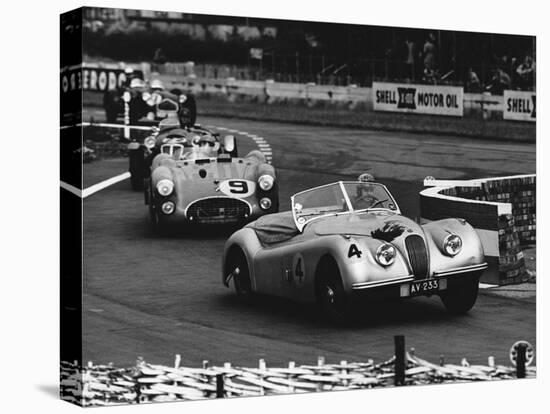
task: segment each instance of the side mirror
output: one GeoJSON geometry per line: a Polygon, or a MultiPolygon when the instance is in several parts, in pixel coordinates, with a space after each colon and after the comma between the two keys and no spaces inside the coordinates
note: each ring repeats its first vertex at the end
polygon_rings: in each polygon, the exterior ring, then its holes
{"type": "Polygon", "coordinates": [[[233,152],[235,148],[235,137],[232,135],[226,135],[225,137],[224,135],[223,143],[225,152],[233,152]]]}

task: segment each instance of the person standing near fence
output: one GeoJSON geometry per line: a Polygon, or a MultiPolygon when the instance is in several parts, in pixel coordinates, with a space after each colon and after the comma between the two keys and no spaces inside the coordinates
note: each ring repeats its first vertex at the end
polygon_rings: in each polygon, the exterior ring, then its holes
{"type": "Polygon", "coordinates": [[[415,60],[416,46],[415,42],[411,40],[407,37],[405,41],[406,48],[405,75],[406,78],[409,78],[414,81],[415,79],[415,60]]]}
{"type": "Polygon", "coordinates": [[[153,59],[153,72],[159,72],[159,69],[166,63],[167,59],[163,52],[162,47],[161,49],[160,47],[155,50],[154,55],[152,61],[153,59]]]}
{"type": "Polygon", "coordinates": [[[432,33],[430,33],[427,38],[425,42],[423,47],[424,63],[424,80],[429,81],[433,81],[435,76],[436,62],[436,52],[435,35],[432,33]]]}
{"type": "Polygon", "coordinates": [[[535,70],[535,66],[532,57],[528,55],[526,55],[523,62],[517,67],[516,72],[518,76],[518,85],[520,89],[525,90],[530,90],[534,88],[535,70]]]}

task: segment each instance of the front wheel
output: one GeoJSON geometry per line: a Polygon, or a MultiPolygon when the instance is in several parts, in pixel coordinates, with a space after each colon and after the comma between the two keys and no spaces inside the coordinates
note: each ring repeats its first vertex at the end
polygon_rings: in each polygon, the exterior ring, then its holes
{"type": "Polygon", "coordinates": [[[472,277],[462,281],[457,285],[446,291],[441,292],[440,296],[444,305],[449,312],[453,314],[463,314],[469,311],[474,305],[477,299],[479,287],[478,277],[472,277]]]}
{"type": "Polygon", "coordinates": [[[161,220],[160,215],[161,214],[158,210],[158,208],[154,200],[151,200],[149,204],[149,216],[150,218],[152,231],[154,235],[159,236],[165,236],[170,234],[168,229],[165,223],[161,220]]]}
{"type": "Polygon", "coordinates": [[[234,287],[237,294],[241,300],[249,300],[252,295],[252,291],[250,273],[246,257],[243,251],[239,249],[240,250],[234,252],[230,258],[226,267],[227,270],[233,273],[234,287]]]}
{"type": "Polygon", "coordinates": [[[352,310],[351,301],[347,294],[345,293],[340,273],[337,264],[333,262],[322,265],[322,272],[319,276],[316,282],[316,290],[317,302],[321,312],[331,322],[342,325],[350,322],[352,310]]]}

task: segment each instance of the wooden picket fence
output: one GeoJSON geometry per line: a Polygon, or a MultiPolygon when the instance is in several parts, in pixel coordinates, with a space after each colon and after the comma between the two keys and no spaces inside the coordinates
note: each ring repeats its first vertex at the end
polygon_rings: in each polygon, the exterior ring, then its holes
{"type": "MultiPolygon", "coordinates": [[[[495,359],[489,356],[488,365],[470,365],[464,358],[459,365],[446,363],[442,359],[436,364],[417,357],[412,349],[408,352],[403,352],[403,363],[395,356],[377,365],[371,360],[364,362],[353,362],[341,361],[336,364],[325,363],[324,357],[319,357],[316,365],[296,365],[291,361],[287,367],[267,367],[264,360],[260,360],[257,368],[233,367],[229,362],[221,366],[209,366],[205,360],[202,368],[180,367],[180,355],[176,356],[174,367],[149,364],[139,358],[134,368],[118,368],[112,365],[95,365],[91,363],[84,367],[62,361],[60,389],[62,399],[83,406],[96,406],[235,397],[360,389],[398,385],[415,385],[499,380],[518,378],[535,378],[537,368],[528,366],[512,367],[493,364],[495,359]]],[[[400,353],[396,342],[396,354],[400,353]]]]}

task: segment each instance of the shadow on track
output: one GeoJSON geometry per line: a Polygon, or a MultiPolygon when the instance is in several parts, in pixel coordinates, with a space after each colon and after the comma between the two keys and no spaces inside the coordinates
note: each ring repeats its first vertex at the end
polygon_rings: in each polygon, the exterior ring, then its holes
{"type": "MultiPolygon", "coordinates": [[[[237,297],[232,288],[225,295],[217,297],[220,306],[227,308],[227,312],[235,312],[235,316],[253,320],[263,319],[271,324],[286,324],[299,325],[305,328],[350,329],[363,329],[409,325],[420,326],[424,325],[428,326],[471,318],[471,315],[454,316],[449,314],[442,305],[439,297],[435,297],[400,301],[388,301],[372,304],[361,304],[347,323],[340,325],[335,324],[325,319],[315,304],[302,304],[282,298],[260,295],[256,295],[246,302],[237,297]]],[[[475,306],[471,313],[475,315],[475,306]]]]}
{"type": "Polygon", "coordinates": [[[141,225],[145,227],[144,237],[151,239],[173,239],[200,240],[212,239],[215,240],[225,240],[235,232],[243,227],[242,225],[226,225],[206,226],[208,225],[199,226],[179,225],[165,229],[160,233],[156,232],[148,218],[141,225]]]}

